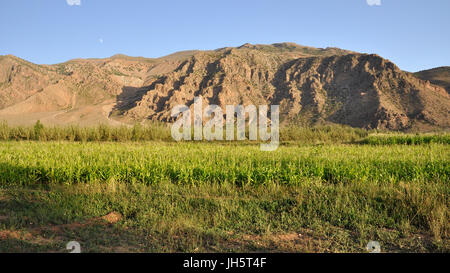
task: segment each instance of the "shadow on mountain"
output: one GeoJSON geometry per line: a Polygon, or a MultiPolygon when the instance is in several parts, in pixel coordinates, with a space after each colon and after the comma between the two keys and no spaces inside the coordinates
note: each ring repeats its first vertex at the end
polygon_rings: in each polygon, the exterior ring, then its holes
{"type": "Polygon", "coordinates": [[[116,96],[116,105],[113,109],[113,111],[118,111],[122,113],[127,111],[136,106],[137,106],[137,102],[141,101],[144,95],[149,91],[154,89],[157,84],[164,84],[166,77],[161,77],[151,84],[151,85],[139,87],[127,86],[123,86],[120,94],[116,96]]]}
{"type": "Polygon", "coordinates": [[[143,96],[147,93],[148,89],[145,87],[140,87],[124,86],[121,93],[120,94],[116,96],[116,105],[113,110],[119,111],[123,113],[136,106],[136,103],[141,100],[143,96]]]}

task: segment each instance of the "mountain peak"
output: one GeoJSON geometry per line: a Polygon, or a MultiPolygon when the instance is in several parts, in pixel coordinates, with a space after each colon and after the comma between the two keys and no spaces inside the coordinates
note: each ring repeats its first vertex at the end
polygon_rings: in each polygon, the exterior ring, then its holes
{"type": "Polygon", "coordinates": [[[238,47],[239,49],[242,48],[254,48],[255,46],[249,43],[246,43],[238,47]]]}
{"type": "Polygon", "coordinates": [[[130,58],[130,56],[123,54],[120,53],[113,55],[109,58],[114,59],[125,59],[130,58]]]}

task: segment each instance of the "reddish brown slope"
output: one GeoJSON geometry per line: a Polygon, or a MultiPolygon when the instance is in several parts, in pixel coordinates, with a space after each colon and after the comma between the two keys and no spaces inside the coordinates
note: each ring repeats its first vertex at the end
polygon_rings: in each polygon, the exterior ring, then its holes
{"type": "Polygon", "coordinates": [[[201,95],[207,103],[217,104],[224,108],[228,104],[279,104],[281,108],[281,119],[284,123],[307,124],[334,123],[351,125],[356,127],[401,130],[414,128],[421,129],[449,128],[450,97],[444,88],[417,78],[413,74],[402,71],[391,62],[376,55],[360,54],[334,48],[321,49],[305,47],[290,43],[281,43],[270,45],[254,45],[246,44],[237,48],[226,48],[210,51],[186,51],[155,59],[118,55],[104,59],[73,60],[62,64],[47,66],[33,64],[12,56],[0,56],[0,120],[4,119],[14,123],[31,123],[38,119],[49,124],[60,124],[75,123],[86,124],[128,122],[151,120],[170,121],[171,109],[178,104],[192,105],[194,97],[201,95]]]}

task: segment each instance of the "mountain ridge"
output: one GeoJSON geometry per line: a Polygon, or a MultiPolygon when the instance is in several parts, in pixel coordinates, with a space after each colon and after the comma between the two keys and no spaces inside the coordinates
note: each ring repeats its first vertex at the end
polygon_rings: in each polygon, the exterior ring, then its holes
{"type": "Polygon", "coordinates": [[[393,63],[375,54],[364,54],[336,48],[317,48],[302,46],[292,43],[277,43],[272,45],[246,44],[236,47],[226,47],[214,50],[194,50],[178,52],[157,58],[132,57],[120,54],[101,59],[75,59],[55,65],[38,65],[10,55],[0,56],[0,120],[5,120],[13,124],[29,124],[39,119],[44,123],[59,125],[70,123],[89,125],[101,123],[123,124],[153,120],[171,122],[170,111],[177,104],[192,105],[193,97],[201,94],[206,104],[216,104],[223,108],[228,104],[280,104],[280,118],[284,124],[309,125],[335,123],[371,129],[406,130],[411,129],[426,130],[438,128],[448,129],[450,99],[446,86],[422,73],[417,74],[402,71],[393,63]]]}

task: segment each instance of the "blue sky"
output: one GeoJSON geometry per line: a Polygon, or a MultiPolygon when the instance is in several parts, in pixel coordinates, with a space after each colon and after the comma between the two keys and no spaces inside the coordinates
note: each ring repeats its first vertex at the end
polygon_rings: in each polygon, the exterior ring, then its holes
{"type": "Polygon", "coordinates": [[[119,53],[135,56],[158,57],[182,50],[195,49],[213,49],[228,46],[238,46],[247,42],[254,44],[259,43],[293,42],[303,45],[319,47],[332,46],[367,53],[376,53],[395,62],[402,70],[413,71],[450,65],[450,0],[277,0],[203,1],[97,0],[1,0],[0,5],[0,55],[12,54],[36,63],[52,64],[66,61],[73,58],[106,57],[119,53]]]}

